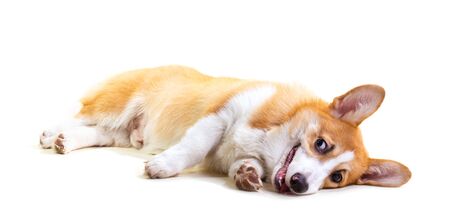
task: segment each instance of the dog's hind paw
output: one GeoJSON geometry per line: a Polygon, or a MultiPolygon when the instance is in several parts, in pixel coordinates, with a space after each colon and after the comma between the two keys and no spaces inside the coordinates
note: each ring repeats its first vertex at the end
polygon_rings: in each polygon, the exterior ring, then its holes
{"type": "Polygon", "coordinates": [[[246,191],[256,191],[260,189],[263,185],[261,180],[255,169],[252,165],[244,163],[241,166],[237,171],[235,176],[234,177],[235,183],[238,189],[246,191]]]}
{"type": "Polygon", "coordinates": [[[44,149],[50,149],[52,146],[57,137],[56,135],[49,131],[44,131],[40,136],[40,141],[39,139],[40,146],[44,149]]]}
{"type": "Polygon", "coordinates": [[[56,152],[60,154],[64,154],[68,151],[67,150],[64,144],[64,140],[65,138],[63,134],[59,134],[57,137],[57,138],[54,143],[53,146],[54,147],[56,152]]]}

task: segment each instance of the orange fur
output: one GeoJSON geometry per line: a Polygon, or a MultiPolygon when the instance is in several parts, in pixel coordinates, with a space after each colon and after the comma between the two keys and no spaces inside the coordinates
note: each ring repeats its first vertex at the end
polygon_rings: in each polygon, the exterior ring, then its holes
{"type": "Polygon", "coordinates": [[[95,123],[106,115],[116,117],[120,115],[125,109],[129,101],[138,96],[143,96],[144,98],[147,117],[155,126],[151,132],[152,141],[155,147],[164,149],[177,142],[183,135],[187,129],[191,126],[199,119],[211,113],[215,113],[221,109],[231,97],[244,90],[268,83],[256,81],[248,81],[230,78],[215,78],[208,76],[202,74],[193,69],[180,66],[167,66],[156,68],[139,70],[117,75],[98,87],[81,100],[83,106],[77,117],[89,119],[95,123]]]}
{"type": "Polygon", "coordinates": [[[301,87],[296,86],[292,86],[280,84],[273,84],[276,86],[277,90],[273,97],[266,102],[253,116],[249,124],[254,128],[267,129],[274,126],[280,125],[292,118],[298,108],[296,107],[300,105],[305,105],[306,103],[319,102],[325,103],[312,95],[312,93],[301,87]]]}

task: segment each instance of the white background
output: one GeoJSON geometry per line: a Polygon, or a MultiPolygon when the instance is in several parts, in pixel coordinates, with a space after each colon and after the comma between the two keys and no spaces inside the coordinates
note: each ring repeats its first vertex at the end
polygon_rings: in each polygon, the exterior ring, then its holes
{"type": "Polygon", "coordinates": [[[450,28],[450,9],[448,1],[381,0],[373,1],[170,1],[24,1],[0,1],[0,125],[1,129],[0,164],[0,220],[237,220],[409,220],[413,218],[433,220],[448,220],[449,178],[449,120],[450,28]],[[113,74],[132,69],[158,66],[168,64],[181,64],[190,66],[210,75],[273,80],[287,82],[295,81],[305,85],[328,101],[359,84],[372,83],[382,85],[387,91],[385,102],[376,114],[361,125],[366,144],[372,157],[395,159],[409,166],[414,175],[409,183],[400,188],[382,188],[355,186],[338,190],[327,190],[311,196],[291,197],[280,195],[268,190],[252,193],[237,191],[227,178],[215,175],[193,173],[166,180],[149,180],[142,177],[143,161],[150,157],[136,152],[116,149],[86,149],[62,156],[38,148],[38,135],[44,127],[70,115],[81,95],[92,85],[113,74]]]}

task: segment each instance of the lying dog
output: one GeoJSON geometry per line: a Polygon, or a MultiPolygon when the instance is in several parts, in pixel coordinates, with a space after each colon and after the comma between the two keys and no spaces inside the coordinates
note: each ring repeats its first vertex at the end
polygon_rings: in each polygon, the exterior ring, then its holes
{"type": "Polygon", "coordinates": [[[190,68],[177,66],[169,66],[128,72],[114,77],[97,88],[82,99],[83,106],[74,119],[53,129],[45,131],[40,139],[42,148],[53,148],[61,155],[80,148],[105,146],[134,147],[152,153],[160,153],[146,163],[145,170],[151,179],[171,177],[203,161],[206,167],[214,171],[227,174],[233,179],[240,190],[255,191],[262,187],[262,180],[269,180],[279,193],[312,194],[323,188],[334,188],[357,184],[395,187],[406,183],[412,175],[407,167],[395,161],[369,158],[364,146],[358,125],[377,110],[384,98],[384,89],[375,85],[359,86],[336,98],[329,104],[316,97],[303,88],[276,83],[225,78],[216,78],[204,75],[190,68]]]}

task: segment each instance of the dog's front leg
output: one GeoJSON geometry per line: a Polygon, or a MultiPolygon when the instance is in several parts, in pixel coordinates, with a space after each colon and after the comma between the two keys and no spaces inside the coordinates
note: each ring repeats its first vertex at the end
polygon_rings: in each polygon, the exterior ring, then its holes
{"type": "Polygon", "coordinates": [[[229,176],[234,180],[236,185],[240,190],[249,191],[256,191],[263,186],[261,179],[264,175],[264,171],[262,166],[259,160],[252,158],[242,159],[235,162],[231,166],[229,170],[229,176]]]}
{"type": "Polygon", "coordinates": [[[217,115],[213,114],[201,119],[190,128],[186,132],[183,138],[175,145],[169,148],[146,163],[145,170],[150,178],[164,178],[174,176],[181,172],[185,169],[193,166],[201,162],[205,158],[209,151],[219,143],[222,137],[226,125],[224,120],[217,115]]]}

